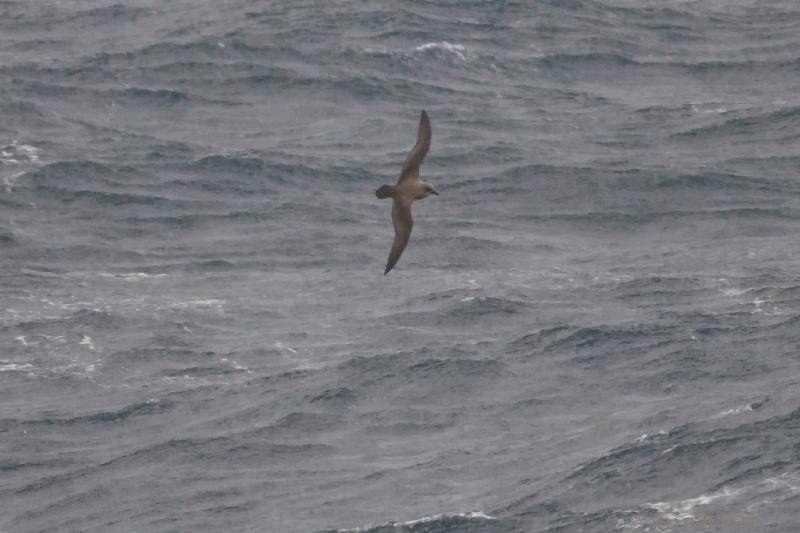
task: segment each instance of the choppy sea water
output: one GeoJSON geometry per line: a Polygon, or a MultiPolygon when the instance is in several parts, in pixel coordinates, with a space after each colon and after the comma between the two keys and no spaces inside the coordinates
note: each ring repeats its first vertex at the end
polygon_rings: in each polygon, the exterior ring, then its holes
{"type": "Polygon", "coordinates": [[[800,240],[800,5],[790,0],[338,1],[0,1],[0,483],[0,532],[274,532],[795,531],[800,520],[800,240]],[[434,142],[421,172],[442,194],[414,204],[415,232],[395,271],[381,275],[392,237],[389,205],[373,197],[377,186],[394,181],[414,137],[421,108],[431,115],[434,142]]]}

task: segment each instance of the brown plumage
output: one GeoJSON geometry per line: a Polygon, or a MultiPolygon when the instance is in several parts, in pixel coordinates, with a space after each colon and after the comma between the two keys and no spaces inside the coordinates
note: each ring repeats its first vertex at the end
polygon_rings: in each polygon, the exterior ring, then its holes
{"type": "Polygon", "coordinates": [[[408,243],[413,225],[413,220],[411,214],[411,203],[415,200],[422,199],[432,194],[438,195],[434,188],[422,180],[419,174],[419,168],[430,147],[432,134],[430,123],[427,113],[423,109],[420,119],[416,143],[409,153],[401,171],[399,179],[396,185],[383,185],[375,192],[378,199],[393,198],[392,216],[395,232],[395,238],[387,262],[384,274],[386,274],[394,267],[408,243]]]}

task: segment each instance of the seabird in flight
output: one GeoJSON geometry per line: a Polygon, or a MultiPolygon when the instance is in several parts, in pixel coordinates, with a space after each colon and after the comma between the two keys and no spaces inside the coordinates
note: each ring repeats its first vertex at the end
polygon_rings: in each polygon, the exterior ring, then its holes
{"type": "Polygon", "coordinates": [[[398,181],[396,185],[384,185],[375,191],[378,199],[393,198],[392,214],[395,236],[385,269],[385,275],[394,267],[407,244],[410,236],[413,224],[411,213],[411,205],[413,201],[425,198],[431,194],[439,196],[435,189],[430,185],[422,180],[419,174],[419,168],[430,147],[431,139],[431,125],[427,114],[423,109],[420,119],[416,143],[407,156],[398,181]]]}

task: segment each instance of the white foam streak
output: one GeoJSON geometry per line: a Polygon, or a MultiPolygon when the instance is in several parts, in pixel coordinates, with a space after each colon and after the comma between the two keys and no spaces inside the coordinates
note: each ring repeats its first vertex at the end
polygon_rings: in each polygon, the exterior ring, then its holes
{"type": "Polygon", "coordinates": [[[646,506],[661,513],[666,519],[680,521],[696,518],[693,512],[694,508],[703,505],[707,505],[720,500],[727,500],[732,499],[746,490],[744,489],[728,489],[726,488],[721,491],[675,502],[665,502],[647,503],[646,506]]]}
{"type": "Polygon", "coordinates": [[[720,502],[727,502],[745,496],[753,503],[748,506],[751,510],[773,502],[776,493],[784,493],[793,498],[800,493],[800,486],[798,482],[800,478],[800,472],[787,472],[779,476],[765,479],[757,483],[736,488],[725,488],[719,491],[679,501],[667,502],[646,503],[645,507],[657,511],[665,519],[680,522],[690,520],[696,520],[695,513],[696,508],[720,502]],[[755,495],[770,496],[766,498],[759,498],[755,495]]]}
{"type": "MultiPolygon", "coordinates": [[[[450,518],[464,518],[468,520],[496,520],[496,518],[487,514],[482,511],[472,511],[460,513],[443,513],[403,522],[390,522],[381,526],[384,527],[406,527],[433,522],[438,520],[450,518]]],[[[368,529],[373,529],[374,525],[367,528],[341,529],[337,531],[343,533],[355,531],[364,531],[368,529]]]]}
{"type": "Polygon", "coordinates": [[[168,275],[163,273],[157,274],[150,274],[142,272],[121,273],[117,274],[105,272],[99,272],[96,274],[102,277],[122,279],[123,281],[134,282],[164,277],[168,275]]]}

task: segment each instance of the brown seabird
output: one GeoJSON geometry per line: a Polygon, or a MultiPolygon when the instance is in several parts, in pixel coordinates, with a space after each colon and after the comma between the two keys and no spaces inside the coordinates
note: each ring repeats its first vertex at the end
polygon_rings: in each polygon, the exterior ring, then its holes
{"type": "Polygon", "coordinates": [[[420,119],[416,143],[407,156],[398,181],[396,185],[382,185],[375,193],[378,199],[393,198],[392,214],[395,236],[387,262],[384,274],[388,273],[394,266],[407,245],[413,225],[413,220],[411,214],[411,205],[414,200],[422,199],[432,194],[439,196],[435,189],[430,185],[422,180],[419,174],[419,168],[430,147],[431,139],[431,125],[427,114],[423,109],[420,119]]]}

